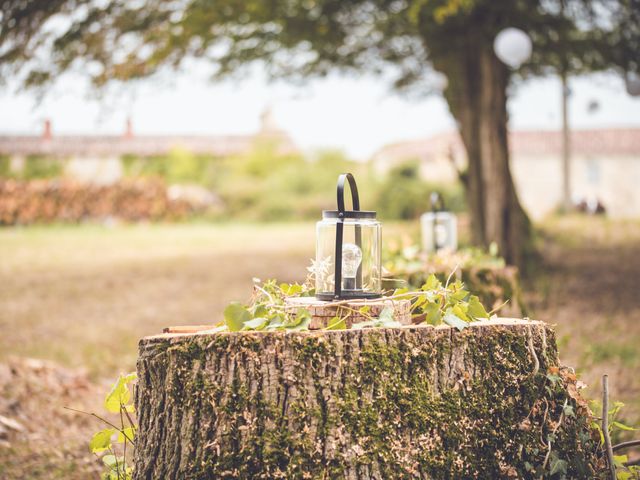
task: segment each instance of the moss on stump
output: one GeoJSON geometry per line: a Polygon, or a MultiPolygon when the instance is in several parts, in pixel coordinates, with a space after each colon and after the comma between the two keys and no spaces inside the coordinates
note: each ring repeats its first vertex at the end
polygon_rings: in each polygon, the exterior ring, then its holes
{"type": "Polygon", "coordinates": [[[136,442],[135,479],[386,479],[539,478],[594,478],[601,468],[601,456],[590,426],[589,412],[576,390],[575,376],[559,366],[554,331],[542,322],[498,320],[476,324],[460,332],[449,327],[409,326],[399,328],[308,332],[168,334],[141,339],[136,400],[139,418],[139,432],[136,442]]]}

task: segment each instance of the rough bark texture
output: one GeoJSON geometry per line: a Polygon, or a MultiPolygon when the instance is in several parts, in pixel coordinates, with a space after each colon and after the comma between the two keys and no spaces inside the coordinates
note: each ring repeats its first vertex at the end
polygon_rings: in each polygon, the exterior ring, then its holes
{"type": "Polygon", "coordinates": [[[566,461],[567,478],[594,478],[600,457],[589,427],[588,411],[576,391],[574,376],[559,367],[553,330],[541,322],[499,321],[480,323],[461,332],[447,327],[416,326],[387,329],[276,333],[245,332],[208,334],[161,335],[141,340],[136,398],[140,428],[136,441],[135,479],[344,479],[537,478],[545,471],[545,479],[558,460],[566,461]]]}
{"type": "Polygon", "coordinates": [[[467,38],[468,46],[443,58],[434,58],[434,65],[450,79],[445,95],[452,113],[457,120],[461,137],[467,151],[468,168],[463,177],[470,211],[472,240],[477,245],[487,247],[493,242],[497,243],[501,255],[511,264],[524,267],[525,257],[531,245],[529,220],[519,202],[509,167],[509,153],[507,135],[507,90],[509,75],[507,67],[499,61],[493,52],[491,40],[471,31],[467,38]]]}

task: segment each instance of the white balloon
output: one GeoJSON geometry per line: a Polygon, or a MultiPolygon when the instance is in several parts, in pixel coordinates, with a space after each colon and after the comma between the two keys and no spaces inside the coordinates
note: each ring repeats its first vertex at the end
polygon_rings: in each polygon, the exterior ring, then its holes
{"type": "Polygon", "coordinates": [[[430,82],[435,90],[442,92],[447,88],[448,84],[448,79],[446,75],[438,71],[434,71],[431,78],[431,82],[430,82]]]}
{"type": "Polygon", "coordinates": [[[498,33],[494,41],[494,51],[497,57],[504,63],[512,68],[517,68],[530,58],[532,51],[532,43],[530,37],[522,30],[515,28],[506,28],[498,33]]]}
{"type": "Polygon", "coordinates": [[[633,73],[628,73],[625,78],[625,82],[627,93],[631,96],[640,96],[640,75],[633,73]]]}

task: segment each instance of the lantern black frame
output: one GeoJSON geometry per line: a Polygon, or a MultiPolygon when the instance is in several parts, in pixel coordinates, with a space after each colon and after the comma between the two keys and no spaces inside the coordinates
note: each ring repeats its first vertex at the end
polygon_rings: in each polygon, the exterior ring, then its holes
{"type": "MultiPolygon", "coordinates": [[[[377,299],[383,295],[378,292],[362,292],[362,264],[357,267],[355,290],[343,290],[342,285],[342,251],[344,231],[344,219],[376,219],[376,211],[361,211],[357,185],[354,177],[350,172],[339,176],[337,184],[337,210],[323,210],[323,219],[337,219],[336,226],[334,279],[334,293],[316,293],[315,297],[319,300],[327,301],[357,299],[377,299]],[[348,181],[351,193],[352,203],[352,210],[345,210],[344,192],[345,181],[348,181]]],[[[360,248],[362,247],[361,226],[355,224],[355,244],[360,248]]]]}

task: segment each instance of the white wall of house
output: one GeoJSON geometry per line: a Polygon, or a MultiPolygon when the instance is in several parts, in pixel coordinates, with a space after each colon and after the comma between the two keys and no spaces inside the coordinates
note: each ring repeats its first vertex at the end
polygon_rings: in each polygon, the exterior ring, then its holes
{"type": "Polygon", "coordinates": [[[123,165],[121,159],[115,156],[107,157],[84,156],[82,157],[73,157],[65,162],[64,171],[65,175],[82,182],[104,185],[113,184],[122,178],[123,174],[123,165]]]}
{"type": "MultiPolygon", "coordinates": [[[[571,163],[571,191],[573,200],[577,202],[582,200],[597,199],[603,204],[609,216],[621,218],[640,217],[640,158],[625,156],[616,157],[599,155],[587,156],[572,156],[571,163]]],[[[562,202],[562,164],[559,158],[552,156],[541,157],[537,156],[514,156],[511,161],[511,168],[520,200],[532,217],[538,219],[553,211],[562,202]]]]}

